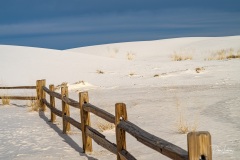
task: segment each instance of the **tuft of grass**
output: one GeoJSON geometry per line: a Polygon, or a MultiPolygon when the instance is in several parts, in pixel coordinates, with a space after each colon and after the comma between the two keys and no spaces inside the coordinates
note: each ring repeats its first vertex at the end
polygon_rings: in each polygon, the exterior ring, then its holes
{"type": "Polygon", "coordinates": [[[82,81],[75,82],[74,84],[81,84],[85,85],[85,83],[82,79],[82,81]]]}
{"type": "Polygon", "coordinates": [[[104,74],[104,71],[100,70],[96,70],[96,73],[100,74],[104,74]]]}
{"type": "Polygon", "coordinates": [[[172,56],[172,60],[175,61],[180,61],[191,60],[194,58],[190,55],[186,55],[174,53],[172,56]]]}
{"type": "Polygon", "coordinates": [[[180,112],[179,122],[178,120],[177,129],[178,133],[183,134],[187,134],[189,132],[195,132],[197,129],[197,123],[195,123],[191,125],[187,123],[181,113],[180,112]]]}
{"type": "Polygon", "coordinates": [[[188,123],[189,122],[185,120],[186,115],[185,117],[182,113],[182,111],[181,104],[178,98],[176,96],[176,103],[177,113],[179,114],[179,118],[177,124],[177,132],[181,134],[187,134],[189,132],[194,132],[196,131],[198,126],[197,125],[196,120],[192,125],[188,123]]]}
{"type": "Polygon", "coordinates": [[[179,121],[177,125],[178,133],[185,134],[189,132],[189,128],[187,124],[188,123],[184,121],[186,120],[184,120],[182,115],[180,115],[179,121]]]}
{"type": "Polygon", "coordinates": [[[131,52],[128,52],[127,55],[126,55],[128,60],[133,60],[135,58],[135,54],[131,52]]]}
{"type": "Polygon", "coordinates": [[[161,75],[158,74],[156,74],[152,77],[159,77],[161,75]]]}
{"type": "Polygon", "coordinates": [[[224,49],[218,50],[214,52],[213,52],[211,56],[207,58],[204,59],[206,60],[220,60],[233,59],[240,58],[240,50],[236,52],[235,53],[234,49],[230,48],[231,49],[224,49]]]}
{"type": "Polygon", "coordinates": [[[27,104],[27,105],[29,108],[29,112],[34,111],[39,111],[40,107],[40,102],[37,100],[30,100],[27,104]]]}
{"type": "Polygon", "coordinates": [[[238,55],[230,55],[225,58],[229,59],[240,58],[240,54],[238,55]]]}
{"type": "Polygon", "coordinates": [[[68,82],[62,82],[61,84],[56,86],[55,89],[56,90],[60,89],[60,88],[68,85],[68,82]]]}
{"type": "Polygon", "coordinates": [[[199,73],[205,70],[205,68],[203,67],[198,67],[196,68],[195,69],[196,73],[199,73]]]}
{"type": "Polygon", "coordinates": [[[104,120],[100,120],[97,124],[98,129],[99,127],[100,132],[103,132],[107,130],[110,130],[115,128],[115,125],[104,120]]]}
{"type": "Polygon", "coordinates": [[[5,96],[3,96],[2,99],[2,104],[5,105],[9,105],[10,103],[10,99],[5,96]]]}
{"type": "Polygon", "coordinates": [[[130,76],[134,76],[136,74],[134,72],[130,72],[129,75],[130,76]]]}

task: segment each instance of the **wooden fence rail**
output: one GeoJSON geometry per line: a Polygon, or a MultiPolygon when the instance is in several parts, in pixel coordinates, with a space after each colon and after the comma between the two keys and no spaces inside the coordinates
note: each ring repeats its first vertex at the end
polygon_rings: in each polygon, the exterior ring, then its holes
{"type": "Polygon", "coordinates": [[[29,96],[0,96],[0,99],[9,99],[22,100],[37,100],[37,97],[29,96]]]}
{"type": "MultiPolygon", "coordinates": [[[[0,94],[0,99],[7,99],[22,100],[36,100],[38,99],[37,96],[11,96],[7,95],[6,97],[6,95],[2,96],[0,94]]],[[[7,90],[12,89],[10,90],[15,89],[35,89],[36,91],[36,86],[16,86],[12,87],[0,87],[0,89],[7,90]]]]}
{"type": "MultiPolygon", "coordinates": [[[[149,133],[127,120],[127,116],[126,105],[123,103],[117,103],[115,107],[115,116],[108,112],[89,103],[89,98],[87,92],[79,93],[79,102],[68,97],[67,87],[61,87],[61,94],[53,91],[54,85],[50,85],[49,89],[44,85],[42,85],[42,90],[49,94],[51,103],[49,103],[43,96],[42,101],[51,111],[51,118],[52,114],[63,118],[63,133],[70,131],[70,127],[66,127],[71,124],[82,131],[82,136],[83,150],[85,153],[92,152],[92,139],[99,145],[111,152],[117,155],[117,160],[135,160],[136,158],[127,151],[126,147],[126,138],[125,131],[134,137],[139,141],[150,148],[151,148],[172,159],[181,160],[197,160],[207,158],[211,160],[212,157],[211,152],[211,142],[210,135],[206,132],[196,132],[188,134],[188,151],[185,150],[167,141],[153,135],[149,133]],[[91,127],[90,117],[90,113],[92,113],[99,117],[100,117],[111,123],[115,124],[116,132],[116,144],[106,139],[106,137],[95,129],[91,127]],[[70,111],[68,105],[76,108],[80,109],[80,116],[81,122],[77,122],[77,121],[70,117],[70,111]],[[192,141],[197,139],[195,135],[201,133],[197,136],[208,135],[206,139],[205,137],[207,143],[202,142],[196,143],[192,141]],[[55,101],[53,101],[54,97],[62,101],[62,111],[55,108],[55,101]],[[199,149],[202,152],[198,152],[199,149]],[[206,148],[202,149],[199,148],[206,148]]],[[[202,137],[197,140],[201,141],[202,137]]]]}
{"type": "Polygon", "coordinates": [[[0,87],[0,89],[36,89],[36,86],[16,86],[14,87],[0,87]]]}
{"type": "MultiPolygon", "coordinates": [[[[68,97],[68,86],[61,86],[61,94],[54,91],[54,85],[49,85],[49,90],[46,86],[46,80],[38,80],[35,86],[28,86],[6,87],[0,87],[0,89],[36,89],[37,95],[36,97],[28,97],[12,96],[8,96],[8,98],[12,99],[16,98],[21,99],[37,99],[39,102],[41,110],[39,111],[46,111],[45,107],[49,108],[51,112],[51,122],[55,121],[57,116],[62,117],[63,127],[63,134],[67,134],[71,129],[70,124],[75,127],[82,131],[82,138],[83,152],[85,153],[92,152],[92,139],[99,145],[116,155],[117,160],[135,160],[136,158],[127,151],[126,140],[126,132],[137,139],[140,142],[150,148],[172,159],[179,160],[212,160],[211,135],[207,132],[194,132],[188,133],[187,137],[188,151],[185,150],[180,147],[149,133],[132,123],[133,122],[128,121],[126,104],[122,103],[117,103],[115,106],[115,116],[109,113],[104,110],[89,103],[89,98],[87,92],[83,92],[79,93],[79,101],[74,100],[68,97]],[[104,119],[109,122],[115,124],[116,138],[116,143],[110,142],[103,134],[99,132],[95,129],[91,127],[90,113],[92,113],[99,117],[104,119]],[[70,116],[70,106],[71,106],[80,110],[80,115],[81,122],[77,121],[70,116]],[[56,98],[62,101],[62,110],[57,109],[55,105],[55,98],[56,98]],[[50,97],[50,103],[46,99],[46,92],[50,97]]],[[[0,96],[0,98],[5,96],[0,96]]]]}

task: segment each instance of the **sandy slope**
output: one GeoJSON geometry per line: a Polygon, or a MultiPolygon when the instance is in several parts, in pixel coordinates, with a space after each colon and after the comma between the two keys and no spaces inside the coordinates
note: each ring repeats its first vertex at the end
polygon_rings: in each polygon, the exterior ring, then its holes
{"type": "MultiPolygon", "coordinates": [[[[77,91],[89,90],[90,102],[114,114],[114,104],[118,102],[126,102],[128,109],[129,120],[146,130],[186,149],[186,135],[177,133],[177,124],[181,115],[189,126],[197,126],[197,130],[208,130],[212,135],[214,159],[228,159],[237,160],[240,155],[240,125],[239,120],[240,112],[239,108],[240,98],[240,66],[239,59],[225,60],[214,60],[208,61],[204,60],[224,49],[237,54],[240,50],[240,35],[231,37],[204,38],[179,38],[154,41],[121,43],[79,48],[63,51],[26,47],[0,45],[1,59],[0,67],[2,68],[0,78],[0,85],[34,85],[37,79],[47,79],[47,84],[54,83],[55,85],[68,81],[72,97],[78,101],[77,91]],[[174,53],[185,55],[189,55],[194,59],[185,61],[172,61],[171,57],[174,53]],[[196,68],[203,68],[200,73],[196,73],[196,68]],[[101,70],[105,74],[99,74],[96,70],[101,70]]],[[[6,107],[0,106],[1,122],[1,129],[0,142],[0,154],[2,159],[42,159],[63,159],[68,152],[72,159],[79,158],[88,159],[85,155],[78,153],[81,142],[80,134],[77,130],[73,130],[74,134],[68,137],[61,134],[61,118],[58,119],[58,125],[50,125],[45,116],[27,112],[27,108],[16,106],[6,107]],[[46,144],[48,140],[55,140],[50,147],[46,144]],[[49,156],[51,149],[57,153],[53,157],[49,156]],[[29,128],[28,132],[21,128],[29,128]]],[[[156,152],[146,148],[128,135],[127,140],[128,150],[139,159],[167,159],[156,152]]],[[[89,156],[98,159],[113,159],[113,155],[94,143],[94,153],[89,156]]],[[[110,140],[115,141],[114,129],[103,132],[110,140]]],[[[78,119],[80,111],[74,110],[70,113],[78,119]]],[[[99,119],[92,115],[93,125],[97,126],[99,119]]],[[[13,92],[0,90],[0,94],[9,94],[13,92]]],[[[49,111],[45,114],[49,119],[49,111]]],[[[24,106],[27,102],[21,102],[24,106]]],[[[16,92],[22,94],[27,92],[16,92]]]]}

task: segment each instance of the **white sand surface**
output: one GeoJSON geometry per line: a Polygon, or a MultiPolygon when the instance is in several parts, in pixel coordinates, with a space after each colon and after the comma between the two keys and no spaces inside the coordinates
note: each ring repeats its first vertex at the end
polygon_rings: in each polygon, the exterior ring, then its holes
{"type": "MultiPolygon", "coordinates": [[[[187,139],[186,134],[179,134],[177,127],[181,116],[187,125],[196,127],[200,131],[208,131],[212,134],[213,154],[213,159],[224,160],[237,160],[240,155],[240,97],[240,59],[206,60],[214,57],[222,51],[235,55],[240,54],[240,35],[230,37],[203,37],[181,38],[141,42],[118,43],[78,48],[63,51],[37,48],[0,45],[1,61],[0,66],[1,70],[0,81],[0,86],[35,85],[37,79],[47,79],[47,85],[52,84],[58,85],[64,82],[68,83],[71,98],[78,100],[78,91],[89,91],[90,102],[113,114],[115,102],[126,102],[129,120],[149,132],[187,150],[187,139]],[[178,61],[171,60],[174,54],[185,56],[190,56],[192,60],[178,61]],[[196,68],[201,68],[200,72],[196,73],[196,68]]],[[[49,123],[49,110],[44,114],[29,112],[24,101],[12,101],[10,106],[0,106],[1,121],[0,126],[0,159],[67,159],[67,155],[71,159],[116,159],[114,155],[94,143],[94,152],[89,155],[81,154],[81,132],[72,127],[72,134],[68,135],[61,134],[61,119],[58,118],[56,124],[49,123]]],[[[129,135],[127,135],[127,150],[138,159],[169,159],[142,145],[129,135]]],[[[0,90],[0,94],[35,94],[34,92],[20,91],[0,90]]],[[[103,132],[110,141],[115,142],[114,128],[103,132]]],[[[93,127],[98,128],[99,118],[91,114],[93,127]]],[[[74,118],[79,121],[79,111],[72,109],[71,113],[74,118]]],[[[59,101],[57,107],[62,107],[59,101]]]]}

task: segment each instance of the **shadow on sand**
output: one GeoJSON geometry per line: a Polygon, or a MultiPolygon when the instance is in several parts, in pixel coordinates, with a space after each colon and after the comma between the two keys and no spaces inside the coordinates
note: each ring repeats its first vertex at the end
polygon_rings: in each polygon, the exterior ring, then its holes
{"type": "Polygon", "coordinates": [[[57,132],[60,137],[64,139],[64,140],[67,144],[78,152],[79,152],[80,157],[81,156],[84,156],[88,158],[88,160],[98,160],[95,158],[91,157],[86,154],[83,153],[83,149],[68,135],[67,134],[63,134],[61,129],[56,125],[50,122],[49,120],[44,113],[45,112],[39,112],[39,117],[43,119],[49,126],[50,127],[57,132]]]}

